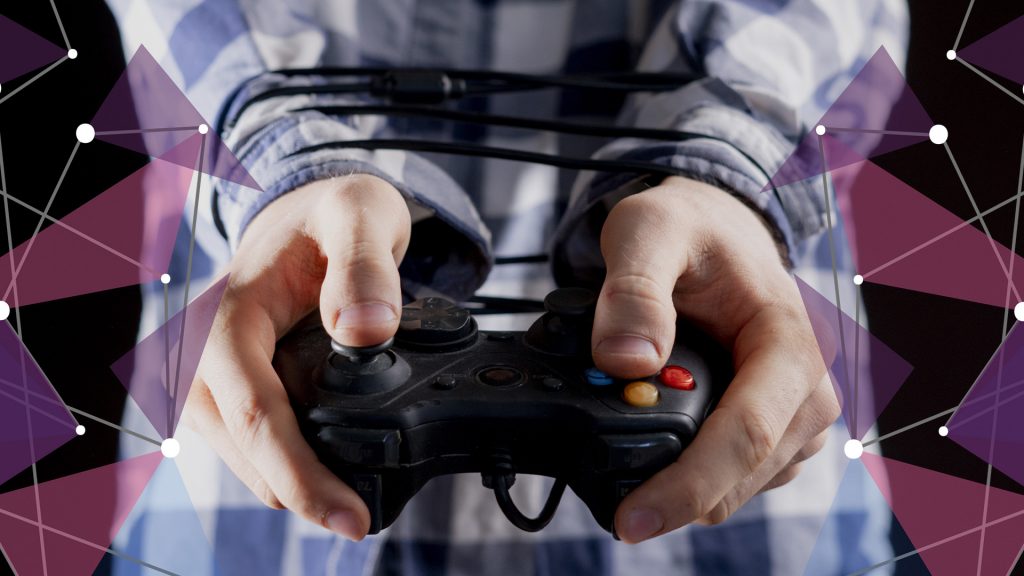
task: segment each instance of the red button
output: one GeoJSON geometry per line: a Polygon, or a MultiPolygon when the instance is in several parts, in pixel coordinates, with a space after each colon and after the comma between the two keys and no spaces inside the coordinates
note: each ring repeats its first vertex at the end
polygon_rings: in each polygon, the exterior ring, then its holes
{"type": "Polygon", "coordinates": [[[692,373],[688,370],[682,367],[675,365],[667,365],[658,373],[658,379],[664,384],[672,388],[686,391],[693,390],[695,386],[695,382],[692,373]]]}

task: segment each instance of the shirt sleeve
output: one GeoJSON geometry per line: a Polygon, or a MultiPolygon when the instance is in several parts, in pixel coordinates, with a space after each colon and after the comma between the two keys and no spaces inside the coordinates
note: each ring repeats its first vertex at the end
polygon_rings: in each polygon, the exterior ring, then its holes
{"type": "Polygon", "coordinates": [[[303,88],[356,79],[334,79],[315,74],[288,75],[272,72],[286,68],[312,68],[323,64],[326,51],[338,52],[338,33],[324,29],[320,20],[288,8],[287,3],[228,0],[109,0],[129,56],[143,43],[178,84],[206,120],[219,119],[212,124],[261,189],[254,189],[223,180],[217,181],[209,210],[212,220],[233,251],[253,217],[276,198],[307,182],[356,173],[372,174],[388,181],[405,196],[414,220],[411,247],[402,264],[403,287],[408,294],[426,290],[456,298],[468,297],[485,279],[492,264],[490,236],[469,197],[447,173],[420,155],[399,151],[372,151],[316,146],[334,141],[370,139],[389,136],[389,122],[378,116],[335,116],[302,108],[361,104],[370,98],[357,93],[313,94],[303,88]],[[259,99],[261,94],[282,88],[291,95],[259,99]],[[418,236],[430,235],[430,242],[416,242],[418,236]]]}
{"type": "MultiPolygon", "coordinates": [[[[768,179],[796,147],[798,141],[877,50],[883,45],[896,62],[904,62],[910,24],[904,0],[865,0],[847,3],[830,0],[690,0],[676,3],[651,33],[637,67],[642,71],[685,73],[702,78],[675,91],[634,97],[626,102],[619,123],[636,127],[673,129],[709,136],[678,141],[615,140],[597,151],[595,158],[640,160],[671,166],[689,177],[722,187],[759,211],[789,255],[798,254],[800,242],[821,230],[826,220],[821,190],[808,181],[765,190],[768,179]]],[[[604,272],[598,241],[605,214],[617,200],[650,184],[636,181],[636,174],[586,173],[576,181],[567,211],[556,232],[552,251],[556,280],[584,278],[598,283],[604,272]]]]}

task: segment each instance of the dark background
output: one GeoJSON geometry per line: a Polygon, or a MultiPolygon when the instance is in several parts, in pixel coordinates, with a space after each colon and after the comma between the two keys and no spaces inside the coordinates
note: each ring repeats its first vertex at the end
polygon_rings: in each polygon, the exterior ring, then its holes
{"type": "MultiPolygon", "coordinates": [[[[92,117],[125,65],[116,29],[102,0],[64,1],[57,2],[72,45],[81,53],[77,60],[64,63],[0,107],[0,127],[9,193],[40,208],[45,204],[75,143],[74,128],[92,117]]],[[[969,1],[911,0],[912,41],[906,77],[932,119],[949,127],[953,152],[982,211],[1016,193],[1024,123],[1021,105],[945,56],[955,39],[969,1]]],[[[915,369],[879,420],[881,434],[957,405],[1000,342],[1001,309],[871,284],[862,287],[873,333],[899,352],[915,369]]],[[[21,311],[25,342],[66,403],[112,421],[119,421],[125,391],[107,367],[134,345],[140,302],[138,290],[132,287],[25,307],[21,311]]],[[[80,148],[50,213],[62,217],[146,163],[146,158],[97,140],[80,148]]],[[[966,220],[975,215],[951,166],[940,147],[923,144],[884,156],[877,163],[966,220]]],[[[885,454],[902,461],[984,483],[987,465],[952,441],[938,445],[932,441],[938,421],[882,442],[885,454]]],[[[84,420],[89,433],[63,446],[38,464],[41,482],[116,461],[116,433],[107,427],[84,420]]],[[[960,44],[961,48],[1023,14],[1024,5],[1013,2],[976,2],[960,44]]],[[[58,45],[64,45],[48,2],[4,2],[2,13],[58,45]]],[[[1008,247],[1011,242],[1013,211],[1009,207],[986,218],[994,237],[1008,247]]],[[[37,219],[31,212],[12,207],[13,234],[16,245],[30,236],[37,219]]],[[[928,574],[916,555],[896,563],[899,575],[928,574]]],[[[893,536],[897,554],[913,549],[896,523],[893,536]]],[[[32,484],[28,471],[0,487],[3,492],[32,484]]],[[[1022,492],[1023,488],[995,471],[993,485],[1022,492]]],[[[4,84],[4,95],[31,75],[4,84]]],[[[996,78],[1018,95],[1022,88],[996,78]]],[[[1013,574],[1024,574],[1022,565],[1013,574]]]]}

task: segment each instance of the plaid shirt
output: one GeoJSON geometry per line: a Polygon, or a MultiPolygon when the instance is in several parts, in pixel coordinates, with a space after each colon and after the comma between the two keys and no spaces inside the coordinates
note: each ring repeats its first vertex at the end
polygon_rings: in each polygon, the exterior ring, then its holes
{"type": "MultiPolygon", "coordinates": [[[[403,262],[403,287],[407,294],[441,293],[457,298],[473,293],[540,298],[554,286],[550,267],[525,263],[490,269],[494,256],[552,252],[557,277],[586,277],[601,269],[597,230],[585,214],[620,189],[626,176],[564,173],[549,167],[435,154],[331,149],[294,153],[326,141],[397,136],[464,141],[559,154],[638,159],[667,164],[740,195],[761,210],[787,244],[798,276],[831,295],[831,261],[823,238],[824,204],[820,188],[803,182],[780,188],[780,197],[760,192],[765,180],[748,156],[772,172],[880,44],[902,62],[907,36],[907,12],[902,0],[683,0],[678,2],[601,0],[110,0],[129,56],[144,43],[207,119],[230,118],[217,129],[262,188],[262,192],[221,182],[203,188],[191,293],[212,280],[252,217],[272,199],[308,181],[359,171],[388,179],[407,198],[415,221],[434,219],[454,233],[437,250],[448,258],[403,262]],[[625,139],[595,147],[592,141],[513,129],[369,116],[330,117],[319,112],[287,112],[311,104],[359,104],[370,99],[360,95],[300,95],[261,101],[242,110],[242,102],[270,88],[321,83],[319,77],[285,77],[269,70],[318,66],[429,66],[558,74],[634,70],[688,72],[707,78],[670,93],[615,100],[588,93],[545,91],[467,100],[458,106],[497,114],[607,121],[696,132],[715,137],[668,143],[625,139]]],[[[712,527],[689,526],[635,547],[616,542],[596,525],[585,506],[568,492],[550,526],[536,534],[522,532],[507,523],[477,474],[437,478],[414,498],[391,529],[358,543],[347,542],[288,513],[264,508],[197,435],[181,426],[182,455],[163,464],[119,535],[115,546],[127,554],[181,574],[512,574],[843,574],[890,557],[888,508],[859,464],[849,465],[841,450],[846,430],[837,424],[827,445],[792,483],[754,498],[726,523],[712,527]]],[[[512,493],[526,511],[539,508],[551,481],[521,476],[512,493]]],[[[147,286],[142,335],[156,329],[162,312],[162,286],[147,286]]],[[[533,318],[487,317],[483,328],[524,328],[533,318]]],[[[188,234],[180,234],[170,275],[183,277],[188,234]]],[[[130,406],[124,418],[128,428],[146,430],[146,420],[130,406]]],[[[151,448],[125,435],[122,448],[127,456],[151,448]]],[[[142,574],[144,567],[115,559],[116,574],[142,574]]],[[[840,271],[852,269],[849,253],[839,250],[840,271]]],[[[172,302],[179,301],[183,286],[172,283],[172,302]]],[[[857,298],[850,285],[842,301],[857,298]]]]}

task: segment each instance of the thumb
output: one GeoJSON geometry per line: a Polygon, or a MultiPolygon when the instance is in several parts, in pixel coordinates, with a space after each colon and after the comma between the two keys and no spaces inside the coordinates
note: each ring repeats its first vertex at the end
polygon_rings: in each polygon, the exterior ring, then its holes
{"type": "Polygon", "coordinates": [[[408,209],[400,193],[385,181],[372,177],[350,177],[342,190],[326,195],[318,211],[318,233],[321,249],[328,261],[320,299],[321,316],[328,333],[338,342],[350,346],[370,346],[383,342],[395,334],[400,319],[402,302],[398,266],[408,245],[410,233],[410,221],[408,209]]]}
{"type": "Polygon", "coordinates": [[[685,251],[680,242],[673,239],[673,229],[662,224],[664,209],[659,210],[640,194],[621,201],[610,213],[601,232],[601,248],[607,271],[595,312],[592,340],[594,361],[598,368],[620,378],[638,378],[656,373],[665,363],[674,343],[676,311],[672,299],[673,289],[684,265],[685,251]]]}

